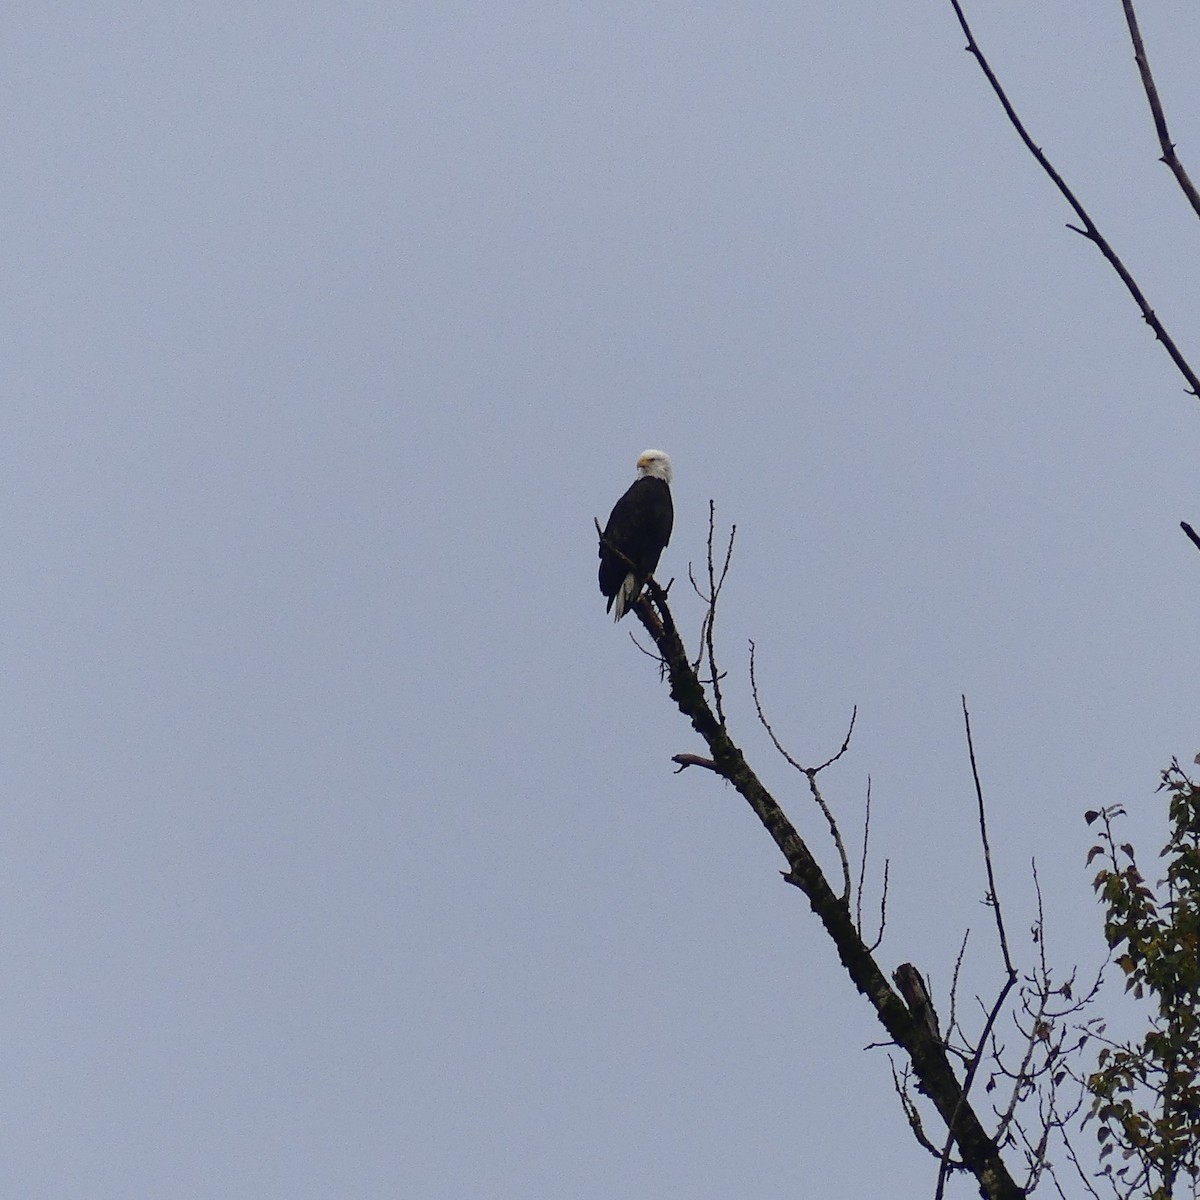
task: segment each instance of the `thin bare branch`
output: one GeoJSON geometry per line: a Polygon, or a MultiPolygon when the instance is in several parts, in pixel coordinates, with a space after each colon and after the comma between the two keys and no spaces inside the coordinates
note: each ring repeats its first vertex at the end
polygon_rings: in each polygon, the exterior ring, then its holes
{"type": "Polygon", "coordinates": [[[712,541],[715,516],[715,502],[710,499],[710,520],[708,546],[709,554],[710,590],[716,594],[723,586],[729,570],[737,527],[735,523],[731,525],[729,539],[719,579],[714,582],[713,573],[712,541]]]}
{"type": "Polygon", "coordinates": [[[811,794],[824,815],[839,855],[843,877],[842,901],[848,905],[852,889],[849,862],[838,824],[822,795],[817,780],[818,774],[841,757],[848,748],[856,716],[856,706],[850,724],[850,729],[838,753],[818,767],[804,767],[782,745],[766,717],[761,704],[757,685],[755,661],[756,653],[755,643],[750,640],[749,666],[753,698],[759,720],[777,750],[786,761],[807,778],[811,794]]]}
{"type": "Polygon", "coordinates": [[[707,549],[708,592],[704,592],[697,581],[692,567],[689,562],[688,575],[693,589],[706,606],[701,626],[700,648],[692,665],[693,671],[698,673],[702,660],[707,656],[709,671],[709,682],[713,688],[714,706],[719,721],[724,727],[725,719],[720,681],[724,676],[723,672],[718,671],[715,658],[714,629],[717,602],[729,570],[736,533],[736,525],[731,526],[723,566],[718,577],[715,569],[714,548],[715,516],[715,502],[710,498],[707,549]]]}
{"type": "Polygon", "coordinates": [[[630,629],[629,634],[630,639],[638,650],[645,656],[654,660],[662,666],[665,663],[660,654],[644,646],[637,638],[633,631],[630,629]]]}
{"type": "Polygon", "coordinates": [[[868,775],[865,802],[864,828],[858,885],[855,897],[856,926],[861,936],[862,930],[862,898],[864,889],[868,858],[871,809],[871,779],[868,775]]]}
{"type": "Polygon", "coordinates": [[[1037,916],[1034,925],[1034,940],[1038,947],[1040,966],[1043,977],[1048,978],[1044,911],[1043,898],[1036,862],[1036,857],[1031,857],[1031,871],[1036,897],[1037,916]]]}
{"type": "Polygon", "coordinates": [[[593,519],[601,546],[612,554],[633,572],[638,573],[638,566],[608,539],[597,518],[593,519]]]}
{"type": "Polygon", "coordinates": [[[961,697],[971,767],[978,809],[978,817],[988,883],[988,899],[994,913],[1004,963],[1010,979],[1015,979],[1016,973],[1011,957],[1004,925],[1002,909],[997,893],[988,837],[985,807],[976,758],[970,721],[965,695],[961,697]]]}
{"type": "Polygon", "coordinates": [[[1189,394],[1200,397],[1200,380],[1155,313],[1137,283],[1111,245],[1101,233],[1083,206],[1041,149],[1033,141],[975,39],[959,0],[950,0],[961,28],[967,39],[967,51],[972,54],[1000,102],[1010,122],[1027,148],[1079,218],[1081,226],[1067,226],[1092,241],[1116,273],[1139,308],[1142,316],[1187,382],[1189,394]]]}
{"type": "Polygon", "coordinates": [[[1026,1044],[1019,1066],[1014,1070],[1002,1070],[1002,1074],[1011,1079],[1013,1084],[1007,1105],[998,1112],[999,1122],[995,1135],[1001,1142],[1014,1121],[1018,1105],[1032,1083],[1035,1072],[1031,1072],[1031,1064],[1039,1043],[1047,1037],[1049,1028],[1046,1022],[1046,1008],[1049,998],[1045,988],[1038,991],[1038,1003],[1036,1009],[1030,1013],[1032,1020],[1025,1034],[1026,1044]]]}
{"type": "Polygon", "coordinates": [[[1122,0],[1125,15],[1133,48],[1135,60],[1151,112],[1162,155],[1160,161],[1167,165],[1174,175],[1178,184],[1197,216],[1200,216],[1200,196],[1178,156],[1168,130],[1166,119],[1144,46],[1134,6],[1133,0],[1122,0]]]}
{"type": "Polygon", "coordinates": [[[897,1074],[895,1063],[889,1055],[889,1065],[892,1076],[893,1085],[911,1129],[918,1144],[925,1148],[933,1157],[940,1158],[941,1152],[929,1139],[925,1132],[919,1110],[913,1101],[908,1089],[908,1083],[910,1072],[906,1065],[901,1075],[897,1074]]]}
{"type": "MultiPolygon", "coordinates": [[[[1010,992],[1016,982],[1016,975],[1014,971],[1008,975],[989,1012],[977,1047],[969,1062],[963,1082],[959,1103],[960,1107],[966,1104],[988,1041],[1010,992]]],[[[947,1174],[952,1168],[950,1157],[950,1151],[954,1143],[953,1131],[947,1137],[943,1150],[936,1191],[934,1200],[942,1200],[947,1174]]],[[[952,1120],[951,1131],[955,1127],[952,1120]]]]}
{"type": "Polygon", "coordinates": [[[817,780],[817,773],[815,769],[809,769],[804,772],[807,778],[811,795],[825,816],[838,852],[842,868],[843,882],[842,901],[848,906],[851,892],[851,878],[848,858],[838,825],[820,790],[817,780]]]}
{"type": "Polygon", "coordinates": [[[1069,1158],[1076,1171],[1078,1178],[1095,1200],[1101,1200],[1100,1194],[1091,1183],[1088,1173],[1079,1160],[1078,1155],[1071,1140],[1064,1130],[1063,1135],[1063,1144],[1069,1158]]]}
{"type": "Polygon", "coordinates": [[[1196,547],[1200,550],[1200,537],[1188,522],[1181,521],[1180,524],[1183,531],[1196,547]]]}
{"type": "Polygon", "coordinates": [[[706,624],[705,641],[714,696],[714,705],[720,725],[725,726],[725,717],[720,686],[720,676],[715,662],[714,631],[717,600],[727,573],[736,533],[736,526],[732,526],[726,554],[725,565],[718,582],[714,575],[713,542],[715,523],[715,502],[710,498],[709,505],[709,525],[707,547],[707,562],[709,581],[709,616],[706,624]]]}
{"type": "Polygon", "coordinates": [[[884,864],[880,904],[880,916],[877,936],[868,948],[873,953],[882,943],[886,928],[888,891],[889,883],[890,859],[885,859],[884,864]]]}
{"type": "Polygon", "coordinates": [[[950,994],[950,1004],[949,1025],[947,1031],[947,1040],[957,1028],[961,1037],[963,1036],[957,1020],[957,999],[960,974],[970,933],[969,927],[965,932],[955,964],[950,994]]]}
{"type": "Polygon", "coordinates": [[[849,723],[848,731],[840,748],[835,754],[820,765],[811,769],[813,774],[818,774],[835,763],[846,754],[849,748],[857,716],[857,706],[855,705],[852,711],[852,716],[849,723]]]}
{"type": "MultiPolygon", "coordinates": [[[[1009,950],[1001,906],[997,894],[987,831],[986,814],[974,747],[969,713],[964,694],[962,704],[969,754],[977,801],[980,833],[988,882],[988,902],[994,913],[1006,974],[1004,982],[988,1013],[982,1033],[967,1066],[960,1103],[966,1103],[992,1032],[1017,978],[1009,950]]],[[[953,1142],[952,1136],[948,1136],[943,1151],[934,1200],[942,1200],[949,1167],[949,1157],[953,1142]]]]}

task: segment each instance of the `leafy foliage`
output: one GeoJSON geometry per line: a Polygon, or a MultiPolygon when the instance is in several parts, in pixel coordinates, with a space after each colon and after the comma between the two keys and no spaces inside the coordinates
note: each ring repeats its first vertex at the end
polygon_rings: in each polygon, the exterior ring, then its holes
{"type": "Polygon", "coordinates": [[[1092,883],[1105,908],[1105,932],[1115,963],[1124,974],[1126,991],[1149,1002],[1148,1029],[1140,1040],[1123,1043],[1107,1042],[1099,1052],[1096,1070],[1088,1079],[1104,1171],[1120,1195],[1144,1194],[1154,1200],[1172,1198],[1181,1182],[1191,1181],[1191,1195],[1196,1195],[1200,1161],[1200,796],[1200,789],[1175,762],[1163,773],[1160,788],[1169,792],[1170,835],[1159,856],[1165,861],[1165,875],[1152,888],[1141,875],[1132,844],[1118,844],[1112,822],[1125,814],[1119,806],[1087,813],[1088,823],[1102,822],[1100,842],[1089,850],[1088,861],[1104,861],[1092,883]],[[1113,1154],[1118,1152],[1125,1165],[1114,1167],[1113,1154]]]}

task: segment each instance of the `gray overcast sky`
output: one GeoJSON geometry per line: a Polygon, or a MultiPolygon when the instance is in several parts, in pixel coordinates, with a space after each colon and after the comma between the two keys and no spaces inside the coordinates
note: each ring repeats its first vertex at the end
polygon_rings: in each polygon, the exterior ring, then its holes
{"type": "MultiPolygon", "coordinates": [[[[886,965],[915,960],[944,989],[964,927],[976,927],[972,987],[994,978],[958,704],[968,693],[1013,925],[1029,921],[1029,856],[1038,854],[1060,960],[1098,961],[1099,927],[1084,868],[1084,807],[1127,801],[1132,834],[1153,840],[1156,770],[1198,749],[1194,693],[1200,560],[1176,526],[1199,517],[1200,409],[998,112],[945,5],[537,3],[159,4],[105,2],[10,7],[0,57],[4,94],[3,382],[5,802],[0,808],[1,1192],[26,1198],[654,1197],[660,1200],[930,1193],[932,1170],[905,1130],[871,1023],[751,814],[709,775],[671,773],[670,754],[699,748],[646,660],[603,615],[592,533],[650,445],[676,462],[676,534],[662,564],[687,629],[699,626],[685,571],[702,558],[708,498],[740,532],[721,628],[733,729],[822,855],[821,823],[752,723],[745,644],[755,638],[769,713],[797,755],[813,761],[836,748],[857,702],[857,741],[825,787],[851,829],[872,777],[878,866],[893,859],[886,965]]],[[[979,2],[977,30],[1035,133],[1090,205],[1195,357],[1197,231],[1158,156],[1116,5],[979,2]]],[[[1200,169],[1196,7],[1175,3],[1142,14],[1180,149],[1200,169]]]]}

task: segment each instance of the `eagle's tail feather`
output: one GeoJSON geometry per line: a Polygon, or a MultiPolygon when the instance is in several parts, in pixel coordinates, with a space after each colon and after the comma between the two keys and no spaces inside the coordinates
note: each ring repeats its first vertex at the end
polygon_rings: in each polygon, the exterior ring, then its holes
{"type": "Polygon", "coordinates": [[[629,610],[636,599],[640,589],[638,578],[630,571],[622,582],[614,598],[614,621],[619,621],[629,610]]]}

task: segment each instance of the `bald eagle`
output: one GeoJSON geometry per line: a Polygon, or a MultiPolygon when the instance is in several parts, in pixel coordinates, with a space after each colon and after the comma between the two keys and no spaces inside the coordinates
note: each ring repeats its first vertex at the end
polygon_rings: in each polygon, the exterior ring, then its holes
{"type": "Polygon", "coordinates": [[[637,462],[638,477],[613,507],[600,543],[599,588],[608,599],[606,611],[614,610],[614,620],[618,622],[633,605],[646,581],[654,572],[662,552],[669,540],[673,524],[673,507],[670,489],[672,469],[669,457],[661,450],[649,449],[641,454],[637,462]]]}

